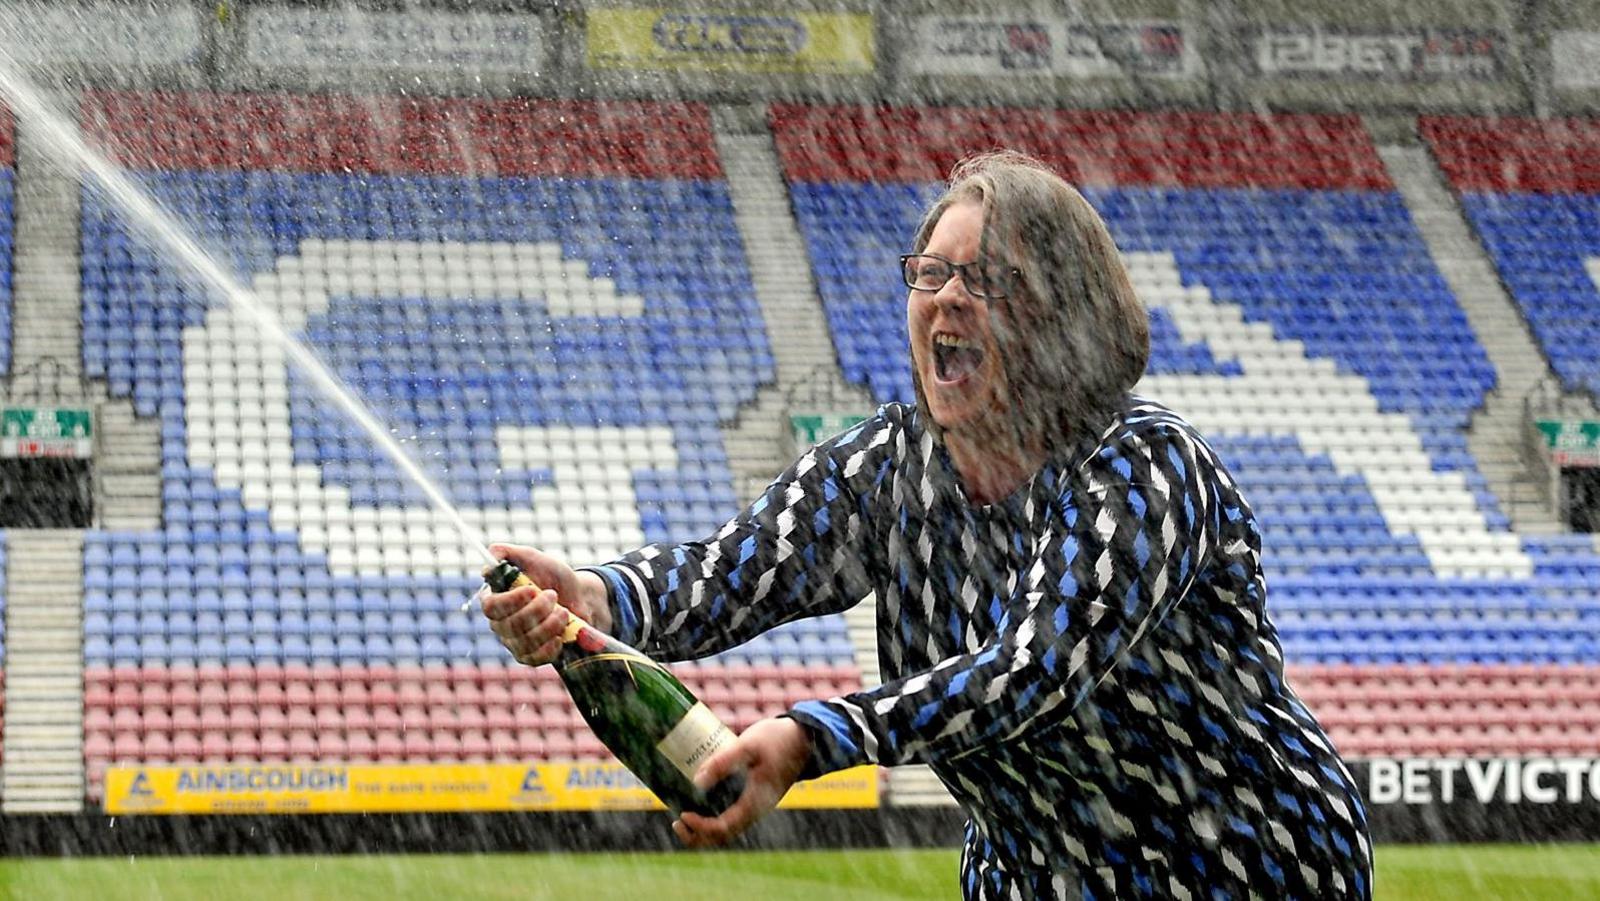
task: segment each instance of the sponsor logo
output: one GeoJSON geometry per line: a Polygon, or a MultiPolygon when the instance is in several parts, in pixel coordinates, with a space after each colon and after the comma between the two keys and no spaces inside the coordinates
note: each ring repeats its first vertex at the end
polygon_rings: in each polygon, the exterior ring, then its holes
{"type": "Polygon", "coordinates": [[[224,769],[184,769],[179,772],[175,791],[180,793],[307,792],[347,791],[350,784],[348,771],[342,768],[271,767],[243,767],[224,769]]]}
{"type": "Polygon", "coordinates": [[[1381,759],[1368,760],[1367,797],[1372,805],[1427,805],[1471,800],[1481,804],[1579,804],[1600,801],[1600,758],[1521,758],[1493,759],[1431,758],[1381,759]]]}
{"type": "Polygon", "coordinates": [[[1312,29],[1308,30],[1253,30],[1247,37],[1254,51],[1249,58],[1258,73],[1267,75],[1338,76],[1410,81],[1455,78],[1486,80],[1503,76],[1504,39],[1489,32],[1425,30],[1390,32],[1346,32],[1312,29]]]}
{"type": "Polygon", "coordinates": [[[653,27],[652,35],[657,46],[668,51],[684,53],[697,53],[789,56],[797,53],[806,45],[808,34],[803,22],[784,17],[718,15],[668,14],[662,16],[653,27]]]}
{"type": "Polygon", "coordinates": [[[1118,21],[1093,23],[1063,19],[1013,20],[978,17],[930,16],[918,21],[919,49],[908,62],[912,71],[924,74],[1004,75],[1039,74],[1078,77],[1109,77],[1133,75],[1181,76],[1191,74],[1196,65],[1187,45],[1183,24],[1172,21],[1118,21]]]}
{"type": "Polygon", "coordinates": [[[548,804],[551,799],[551,794],[545,786],[540,770],[535,767],[529,767],[523,777],[518,790],[511,798],[512,804],[522,804],[537,805],[548,804]]]}
{"type": "Polygon", "coordinates": [[[642,789],[646,787],[630,770],[619,764],[572,765],[567,774],[565,789],[642,789]]]}

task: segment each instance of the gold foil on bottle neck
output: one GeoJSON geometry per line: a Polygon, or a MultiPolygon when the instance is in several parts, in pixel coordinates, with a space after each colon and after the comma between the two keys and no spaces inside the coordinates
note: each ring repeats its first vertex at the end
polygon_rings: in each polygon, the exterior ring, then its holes
{"type": "Polygon", "coordinates": [[[564,643],[570,643],[576,640],[580,631],[585,626],[585,622],[580,618],[568,612],[567,621],[560,640],[564,643]]]}

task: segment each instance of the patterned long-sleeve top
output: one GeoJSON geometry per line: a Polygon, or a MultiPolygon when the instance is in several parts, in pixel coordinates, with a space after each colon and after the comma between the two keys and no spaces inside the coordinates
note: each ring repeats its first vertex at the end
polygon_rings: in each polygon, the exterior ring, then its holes
{"type": "Polygon", "coordinates": [[[1056,454],[1012,497],[987,507],[969,501],[944,449],[910,406],[886,404],[873,418],[806,452],[745,511],[703,541],[646,547],[604,567],[618,637],[664,659],[693,659],[725,650],[785,621],[840,611],[875,595],[882,685],[840,697],[800,703],[787,713],[811,735],[808,777],[859,764],[928,763],[969,815],[961,875],[966,898],[1249,897],[1369,897],[1370,849],[1364,809],[1353,781],[1318,724],[1285,682],[1279,642],[1264,610],[1266,590],[1254,517],[1229,473],[1190,425],[1159,404],[1129,396],[1101,434],[1056,454]]]}

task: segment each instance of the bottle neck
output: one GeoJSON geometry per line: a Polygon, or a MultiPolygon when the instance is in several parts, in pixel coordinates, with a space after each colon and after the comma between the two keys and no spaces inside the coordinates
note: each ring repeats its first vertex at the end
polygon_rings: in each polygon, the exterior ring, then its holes
{"type": "Polygon", "coordinates": [[[563,668],[567,663],[601,654],[619,654],[643,659],[643,655],[635,649],[622,643],[613,637],[597,629],[575,613],[566,610],[567,621],[560,637],[561,645],[558,662],[563,668]]]}

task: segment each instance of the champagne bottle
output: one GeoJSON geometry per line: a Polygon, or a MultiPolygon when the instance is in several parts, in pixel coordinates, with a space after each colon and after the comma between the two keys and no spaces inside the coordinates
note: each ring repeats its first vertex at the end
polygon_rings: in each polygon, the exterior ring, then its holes
{"type": "MultiPolygon", "coordinates": [[[[612,753],[673,811],[685,810],[716,817],[737,799],[744,789],[744,775],[735,772],[708,790],[700,790],[691,779],[702,761],[734,740],[734,733],[665,667],[592,626],[568,610],[560,652],[553,664],[587,724],[612,753]]],[[[513,564],[504,561],[486,570],[485,581],[496,593],[534,583],[513,564]]]]}

